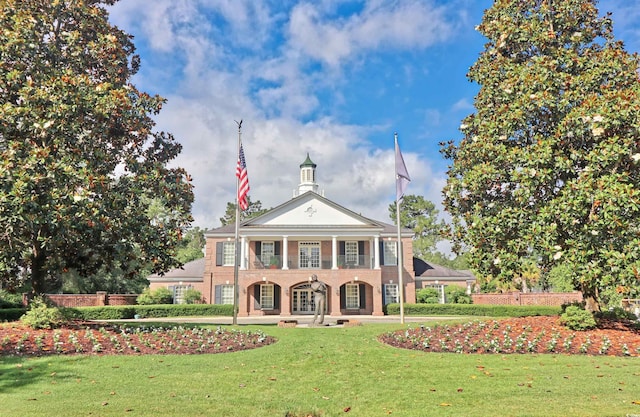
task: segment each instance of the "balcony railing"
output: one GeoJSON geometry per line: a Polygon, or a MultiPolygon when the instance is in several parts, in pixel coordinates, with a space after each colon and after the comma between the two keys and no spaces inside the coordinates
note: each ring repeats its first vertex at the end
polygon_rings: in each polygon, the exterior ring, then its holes
{"type": "MultiPolygon", "coordinates": [[[[331,256],[319,257],[321,258],[289,256],[287,259],[288,269],[332,269],[333,263],[331,256]]],[[[362,255],[355,257],[340,255],[337,258],[337,265],[339,269],[371,269],[373,264],[373,259],[366,255],[362,255]]],[[[255,256],[249,264],[249,269],[281,269],[283,265],[283,257],[279,255],[270,257],[269,262],[259,256],[255,256]]]]}

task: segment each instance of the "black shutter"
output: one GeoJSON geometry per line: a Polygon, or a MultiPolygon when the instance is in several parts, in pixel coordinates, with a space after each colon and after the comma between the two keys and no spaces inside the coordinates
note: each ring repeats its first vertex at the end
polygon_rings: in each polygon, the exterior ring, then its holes
{"type": "Polygon", "coordinates": [[[383,306],[387,304],[386,297],[386,284],[383,284],[382,287],[382,302],[383,306]]]}
{"type": "Polygon", "coordinates": [[[260,285],[255,285],[254,288],[254,308],[257,310],[261,309],[260,300],[260,285]]]}
{"type": "Polygon", "coordinates": [[[362,309],[366,308],[366,288],[364,284],[359,284],[359,296],[360,298],[359,307],[362,309]]]}
{"type": "Polygon", "coordinates": [[[222,304],[222,286],[220,285],[216,285],[215,288],[214,304],[222,304]]]}
{"type": "Polygon", "coordinates": [[[340,287],[340,308],[342,309],[346,309],[346,297],[344,285],[340,287]]]}
{"type": "Polygon", "coordinates": [[[256,256],[257,258],[261,258],[261,241],[257,241],[255,244],[255,248],[256,256]]]}
{"type": "Polygon", "coordinates": [[[379,241],[379,257],[380,265],[383,266],[384,264],[384,241],[380,240],[382,241],[379,241]]]}
{"type": "Polygon", "coordinates": [[[274,309],[280,309],[280,299],[281,287],[278,285],[274,285],[274,309]]]}
{"type": "Polygon", "coordinates": [[[339,255],[344,256],[346,251],[345,248],[345,241],[339,241],[339,255]]]}
{"type": "Polygon", "coordinates": [[[222,266],[223,264],[223,242],[216,242],[216,266],[222,266]]]}
{"type": "Polygon", "coordinates": [[[358,241],[358,264],[360,265],[364,265],[366,264],[364,254],[365,256],[365,241],[358,241]]]}

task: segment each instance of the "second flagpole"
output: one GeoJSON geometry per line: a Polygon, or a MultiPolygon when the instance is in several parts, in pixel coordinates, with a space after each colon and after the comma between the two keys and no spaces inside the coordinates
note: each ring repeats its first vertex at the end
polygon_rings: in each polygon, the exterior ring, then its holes
{"type": "MultiPolygon", "coordinates": [[[[239,199],[240,179],[237,175],[236,182],[236,199],[235,222],[235,230],[234,247],[235,251],[234,260],[234,288],[233,311],[233,317],[232,324],[237,326],[237,320],[239,305],[239,287],[238,289],[239,281],[238,277],[239,271],[239,253],[240,249],[238,243],[240,208],[239,210],[240,203],[239,199]]],[[[242,118],[239,123],[236,121],[238,128],[238,139],[236,155],[240,156],[242,118]]]]}

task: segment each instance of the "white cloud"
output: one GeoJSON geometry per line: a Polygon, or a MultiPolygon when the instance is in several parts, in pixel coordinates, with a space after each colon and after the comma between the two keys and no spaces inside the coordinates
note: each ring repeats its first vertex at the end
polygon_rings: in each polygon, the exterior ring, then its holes
{"type": "MultiPolygon", "coordinates": [[[[311,159],[318,164],[318,182],[326,197],[362,215],[389,223],[388,206],[395,198],[393,145],[380,150],[367,139],[372,134],[388,133],[391,145],[393,132],[387,123],[367,126],[353,125],[331,117],[309,117],[323,104],[317,95],[318,86],[339,85],[344,75],[338,67],[355,57],[401,48],[423,48],[445,39],[451,30],[442,10],[429,1],[386,2],[374,1],[366,3],[360,13],[343,18],[328,20],[333,2],[323,4],[301,3],[289,10],[268,8],[265,2],[223,0],[215,2],[155,0],[152,7],[144,0],[120,1],[111,9],[112,21],[125,30],[136,35],[135,43],[144,45],[143,70],[133,81],[142,88],[166,97],[168,101],[157,119],[157,129],[171,132],[184,147],[175,164],[186,168],[194,179],[196,200],[193,209],[195,224],[202,227],[217,227],[229,201],[234,201],[237,134],[236,120],[244,119],[242,135],[247,161],[252,200],[260,200],[264,207],[273,207],[289,199],[298,182],[299,166],[309,152],[311,159]],[[309,69],[310,57],[329,65],[309,69]],[[272,45],[280,34],[282,44],[272,45]],[[145,67],[145,57],[155,63],[145,67]],[[213,14],[218,25],[206,16],[213,14]]],[[[439,205],[444,176],[432,170],[430,159],[402,150],[412,179],[407,192],[420,195],[439,205]]],[[[334,91],[332,100],[342,100],[341,91],[334,91]]],[[[440,117],[435,110],[426,112],[427,116],[440,117]]],[[[418,78],[418,73],[404,72],[418,78]]]]}
{"type": "Polygon", "coordinates": [[[445,9],[435,6],[429,1],[416,1],[394,2],[372,1],[367,2],[362,12],[343,19],[329,18],[332,11],[314,3],[301,3],[294,7],[291,13],[289,28],[290,42],[292,47],[311,57],[319,60],[333,67],[339,66],[345,59],[352,58],[352,55],[379,48],[388,49],[398,48],[402,49],[423,48],[444,40],[450,35],[452,28],[445,16],[445,9]]]}

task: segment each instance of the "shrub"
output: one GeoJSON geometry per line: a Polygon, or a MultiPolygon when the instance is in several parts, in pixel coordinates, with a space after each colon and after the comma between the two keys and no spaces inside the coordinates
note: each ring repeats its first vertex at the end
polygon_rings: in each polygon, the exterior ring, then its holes
{"type": "Polygon", "coordinates": [[[637,320],[638,318],[633,312],[625,310],[621,307],[614,307],[603,311],[595,313],[595,317],[598,319],[617,320],[637,320]]]}
{"type": "Polygon", "coordinates": [[[19,308],[23,307],[22,300],[22,295],[18,294],[14,294],[10,293],[5,290],[0,290],[0,308],[4,309],[5,308],[19,308]]]}
{"type": "Polygon", "coordinates": [[[110,320],[133,319],[136,315],[140,318],[157,318],[187,316],[225,316],[229,317],[233,315],[233,305],[229,304],[224,305],[218,304],[172,304],[168,305],[147,305],[125,306],[97,306],[68,308],[64,309],[65,313],[71,317],[82,320],[110,320]]]}
{"type": "Polygon", "coordinates": [[[149,288],[145,288],[143,292],[138,296],[136,300],[137,304],[142,305],[167,304],[173,304],[173,294],[168,288],[161,287],[152,292],[149,288]]]}
{"type": "Polygon", "coordinates": [[[449,285],[445,287],[445,295],[447,303],[464,304],[472,304],[472,300],[471,296],[467,294],[465,289],[457,285],[449,285]]]}
{"type": "Polygon", "coordinates": [[[188,304],[198,304],[202,303],[202,296],[201,292],[193,288],[188,288],[185,292],[183,298],[185,303],[188,304]]]}
{"type": "MultiPolygon", "coordinates": [[[[523,306],[501,305],[465,304],[410,304],[406,303],[404,306],[404,311],[406,315],[419,316],[473,316],[500,317],[514,317],[537,316],[556,316],[560,314],[561,310],[560,306],[523,306]]],[[[395,303],[386,305],[386,314],[391,314],[395,315],[399,314],[399,304],[395,303]]]]}
{"type": "Polygon", "coordinates": [[[11,321],[17,321],[28,311],[24,308],[2,308],[0,311],[0,322],[11,321]]]}
{"type": "Polygon", "coordinates": [[[592,329],[596,327],[596,322],[592,313],[577,306],[568,306],[563,314],[561,316],[560,323],[572,330],[581,331],[592,329]]]}
{"type": "Polygon", "coordinates": [[[173,293],[169,289],[162,287],[159,288],[154,291],[154,298],[157,300],[156,304],[172,304],[173,302],[173,293]]]}
{"type": "Polygon", "coordinates": [[[59,327],[66,321],[64,316],[58,307],[51,307],[48,305],[43,297],[34,297],[31,301],[28,311],[22,316],[20,320],[34,329],[49,329],[59,327]]]}
{"type": "Polygon", "coordinates": [[[437,289],[430,287],[419,289],[416,293],[417,303],[426,303],[435,304],[439,303],[439,295],[437,289]]]}

